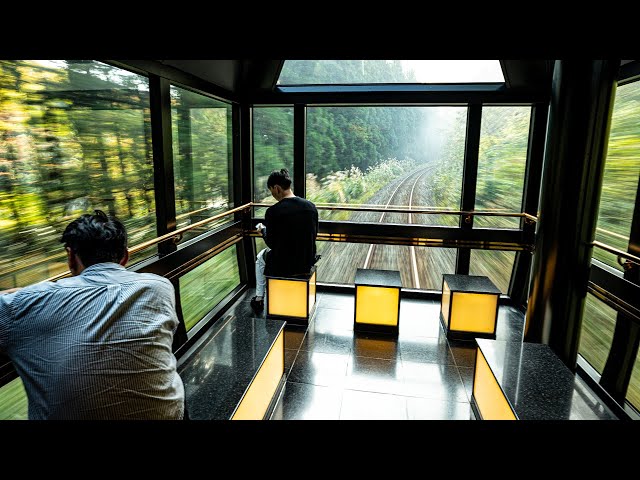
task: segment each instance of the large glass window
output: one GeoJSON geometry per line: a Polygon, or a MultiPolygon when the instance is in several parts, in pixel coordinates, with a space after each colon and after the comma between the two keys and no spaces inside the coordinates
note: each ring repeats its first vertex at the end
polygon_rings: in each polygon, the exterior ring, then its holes
{"type": "Polygon", "coordinates": [[[238,266],[236,246],[233,245],[179,278],[179,282],[181,305],[186,328],[188,332],[194,326],[211,310],[235,288],[240,284],[239,270],[238,266]]]}
{"type": "MultiPolygon", "coordinates": [[[[503,213],[521,213],[523,194],[531,107],[483,107],[478,164],[475,210],[503,213]]],[[[519,228],[520,217],[478,216],[474,218],[474,226],[498,228],[519,228]]]]}
{"type": "MultiPolygon", "coordinates": [[[[59,239],[68,223],[84,213],[99,209],[116,216],[127,226],[130,246],[156,237],[156,225],[148,88],[148,80],[144,77],[96,61],[70,61],[0,60],[0,289],[23,286],[40,281],[67,270],[66,256],[59,239]]],[[[132,256],[130,264],[153,253],[151,248],[132,256]]]]}
{"type": "MultiPolygon", "coordinates": [[[[275,170],[287,168],[293,181],[294,147],[293,136],[294,124],[293,115],[294,109],[290,107],[255,107],[253,111],[253,143],[254,187],[253,198],[256,203],[276,203],[267,186],[267,180],[270,173],[275,170]]],[[[263,217],[267,207],[255,208],[254,216],[263,217]]],[[[292,183],[292,189],[295,195],[295,185],[292,183]]]]}
{"type": "Polygon", "coordinates": [[[593,296],[589,292],[586,297],[582,321],[578,353],[601,375],[610,351],[616,322],[617,312],[613,309],[593,296]]]}
{"type": "MultiPolygon", "coordinates": [[[[306,162],[307,168],[307,198],[319,205],[375,205],[381,207],[423,208],[456,211],[460,208],[467,108],[463,107],[312,107],[307,110],[306,162]]],[[[441,215],[332,211],[320,210],[320,218],[361,222],[405,223],[458,226],[459,216],[441,215]]]]}
{"type": "MultiPolygon", "coordinates": [[[[467,107],[309,107],[307,112],[306,162],[307,168],[307,198],[319,206],[371,206],[379,208],[425,209],[456,212],[460,207],[467,107]]],[[[323,258],[317,275],[320,282],[352,284],[356,268],[398,269],[406,288],[441,289],[441,274],[454,271],[453,250],[382,245],[346,244],[328,242],[318,248],[323,258]],[[418,277],[412,271],[414,263],[423,268],[422,263],[438,266],[436,278],[430,278],[431,270],[418,277]],[[345,262],[352,265],[352,269],[344,268],[345,262]]],[[[342,221],[457,226],[460,218],[456,215],[446,215],[388,212],[359,212],[319,209],[320,218],[342,221]]]]}
{"type": "Polygon", "coordinates": [[[633,368],[629,386],[627,391],[626,398],[637,410],[640,410],[640,355],[638,355],[633,368]]]}
{"type": "Polygon", "coordinates": [[[516,252],[510,251],[500,251],[475,249],[471,251],[469,273],[471,275],[479,275],[488,277],[503,294],[508,294],[508,290],[516,252]]]}
{"type": "Polygon", "coordinates": [[[357,268],[364,268],[388,270],[395,270],[400,272],[403,288],[430,290],[440,290],[442,286],[442,273],[455,273],[455,262],[456,250],[447,248],[416,247],[396,245],[383,245],[356,243],[326,242],[317,242],[317,250],[322,257],[318,264],[318,281],[324,283],[353,285],[357,268]]]}
{"type": "Polygon", "coordinates": [[[505,81],[499,60],[288,60],[284,63],[277,85],[333,84],[407,83],[423,83],[427,84],[438,83],[501,83],[505,81]]]}
{"type": "MultiPolygon", "coordinates": [[[[181,228],[230,209],[233,204],[232,171],[232,109],[231,105],[185,89],[172,86],[170,90],[171,100],[172,132],[176,202],[177,228],[181,228]]],[[[232,220],[232,217],[223,217],[219,220],[189,231],[184,236],[184,240],[194,237],[213,227],[232,220]]]]}
{"type": "MultiPolygon", "coordinates": [[[[613,112],[599,208],[595,240],[624,251],[628,251],[630,231],[640,172],[640,81],[617,87],[613,112]]],[[[598,248],[594,248],[593,257],[621,271],[622,267],[617,261],[617,256],[598,248]]]]}
{"type": "Polygon", "coordinates": [[[28,418],[28,402],[22,379],[17,378],[0,388],[0,420],[24,420],[28,418]]]}

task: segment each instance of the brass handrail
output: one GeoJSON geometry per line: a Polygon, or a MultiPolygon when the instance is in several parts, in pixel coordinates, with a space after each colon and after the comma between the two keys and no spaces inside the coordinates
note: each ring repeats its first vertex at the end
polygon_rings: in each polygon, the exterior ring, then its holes
{"type": "Polygon", "coordinates": [[[251,207],[251,203],[248,203],[241,206],[213,216],[211,217],[173,231],[156,238],[135,246],[128,249],[130,255],[156,244],[179,235],[185,232],[203,225],[241,210],[247,209],[251,207]]]}
{"type": "MultiPolygon", "coordinates": [[[[325,204],[316,204],[318,209],[329,210],[342,210],[361,211],[384,212],[411,213],[438,214],[469,215],[502,216],[520,217],[534,221],[537,221],[537,217],[524,213],[485,212],[479,211],[460,211],[420,209],[415,209],[410,207],[402,209],[398,208],[380,208],[356,206],[345,206],[325,204]]],[[[136,253],[149,247],[180,235],[183,233],[239,211],[254,207],[269,207],[274,204],[268,204],[255,202],[251,202],[235,208],[173,231],[151,240],[142,243],[128,249],[130,255],[136,253]]],[[[47,281],[55,281],[69,275],[69,270],[44,280],[47,281]]]]}
{"type": "Polygon", "coordinates": [[[597,241],[591,243],[592,246],[597,247],[615,254],[619,256],[619,257],[623,257],[628,259],[635,263],[640,265],[640,257],[631,254],[597,241]]]}
{"type": "MultiPolygon", "coordinates": [[[[151,246],[180,235],[185,232],[211,222],[213,221],[241,210],[247,209],[251,207],[251,202],[243,205],[195,223],[168,233],[154,239],[139,244],[128,249],[129,254],[131,255],[151,246]]],[[[55,281],[61,278],[68,276],[71,272],[67,271],[44,280],[47,281],[55,281]]]]}
{"type": "Polygon", "coordinates": [[[603,232],[608,235],[619,238],[623,240],[629,240],[629,238],[611,231],[598,227],[597,226],[596,231],[603,232]]]}
{"type": "MultiPolygon", "coordinates": [[[[419,209],[402,206],[402,208],[389,208],[382,206],[378,208],[360,205],[348,206],[342,206],[339,204],[321,204],[319,203],[315,206],[320,210],[336,210],[357,211],[380,212],[408,213],[417,214],[440,214],[463,215],[501,216],[518,217],[522,217],[537,222],[538,218],[527,213],[504,212],[472,211],[447,210],[441,209],[419,209]]],[[[251,206],[258,207],[269,207],[275,204],[258,203],[254,202],[251,206]]]]}

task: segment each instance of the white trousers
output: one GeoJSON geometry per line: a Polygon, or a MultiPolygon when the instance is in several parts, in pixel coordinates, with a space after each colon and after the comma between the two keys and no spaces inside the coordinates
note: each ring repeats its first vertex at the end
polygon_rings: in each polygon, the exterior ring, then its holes
{"type": "Polygon", "coordinates": [[[265,292],[266,284],[266,280],[264,272],[266,264],[264,256],[271,249],[267,247],[259,252],[257,255],[255,272],[256,278],[256,296],[263,297],[265,292]]]}

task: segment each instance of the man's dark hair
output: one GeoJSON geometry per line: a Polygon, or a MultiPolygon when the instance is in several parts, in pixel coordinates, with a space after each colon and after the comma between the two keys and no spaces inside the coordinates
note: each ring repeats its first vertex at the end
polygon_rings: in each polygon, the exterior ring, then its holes
{"type": "Polygon", "coordinates": [[[287,169],[281,169],[272,171],[268,178],[267,182],[267,186],[270,188],[276,185],[281,186],[284,190],[288,190],[290,187],[292,182],[287,169]]]}
{"type": "Polygon", "coordinates": [[[98,263],[109,262],[118,263],[124,256],[127,249],[127,235],[125,227],[116,217],[108,217],[102,210],[95,210],[95,214],[84,214],[67,226],[60,241],[67,247],[71,248],[79,257],[85,267],[98,263]]]}

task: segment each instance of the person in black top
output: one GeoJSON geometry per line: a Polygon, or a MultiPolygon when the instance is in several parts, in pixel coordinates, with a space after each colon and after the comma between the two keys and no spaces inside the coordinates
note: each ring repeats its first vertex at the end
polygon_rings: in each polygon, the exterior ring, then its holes
{"type": "Polygon", "coordinates": [[[261,231],[267,247],[258,253],[256,263],[256,296],[251,299],[251,306],[256,313],[260,313],[264,308],[264,296],[266,281],[265,275],[284,277],[308,274],[316,261],[316,246],[315,242],[318,230],[318,213],[316,207],[312,202],[294,195],[291,189],[291,179],[287,169],[282,169],[278,171],[273,171],[268,178],[267,185],[272,195],[278,202],[268,208],[265,215],[265,224],[259,224],[255,227],[261,231]]]}

